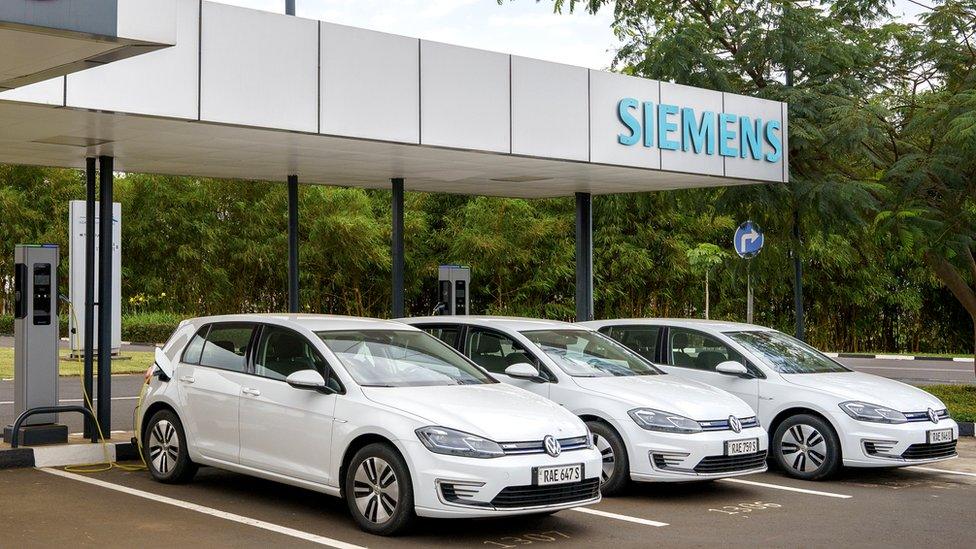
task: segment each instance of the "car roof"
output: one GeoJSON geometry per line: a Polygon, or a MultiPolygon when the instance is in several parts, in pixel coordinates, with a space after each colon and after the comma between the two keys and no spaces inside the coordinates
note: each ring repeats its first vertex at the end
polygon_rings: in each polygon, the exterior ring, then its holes
{"type": "Polygon", "coordinates": [[[442,324],[446,323],[480,325],[517,331],[524,331],[554,329],[580,329],[580,325],[561,321],[523,317],[480,315],[456,315],[454,316],[432,316],[397,319],[407,323],[442,324]]]}
{"type": "Polygon", "coordinates": [[[627,319],[617,319],[581,322],[580,324],[595,328],[618,325],[656,325],[688,328],[720,332],[741,331],[773,331],[772,328],[746,323],[716,320],[694,319],[656,318],[631,318],[627,319]]]}
{"type": "Polygon", "coordinates": [[[292,327],[300,327],[313,331],[362,330],[394,330],[399,329],[414,330],[414,328],[399,322],[389,320],[361,317],[338,315],[314,314],[266,313],[262,314],[243,314],[221,315],[194,318],[189,321],[198,326],[214,322],[256,322],[274,324],[292,327]]]}

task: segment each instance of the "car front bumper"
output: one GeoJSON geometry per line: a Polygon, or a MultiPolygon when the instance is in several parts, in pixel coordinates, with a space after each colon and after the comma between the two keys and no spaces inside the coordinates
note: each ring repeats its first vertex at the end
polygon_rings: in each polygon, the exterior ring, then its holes
{"type": "Polygon", "coordinates": [[[602,461],[599,452],[593,449],[567,451],[554,458],[545,454],[513,455],[487,459],[468,458],[435,454],[418,441],[402,441],[407,448],[413,481],[416,514],[420,516],[446,518],[506,516],[550,512],[600,502],[598,487],[602,461]],[[533,487],[535,468],[583,464],[583,481],[546,487],[533,487]],[[524,497],[527,505],[519,505],[520,497],[524,497]]]}
{"type": "Polygon", "coordinates": [[[889,424],[858,421],[841,412],[834,415],[832,419],[838,427],[843,451],[843,465],[851,467],[896,467],[938,462],[956,457],[955,444],[958,440],[959,434],[957,423],[951,419],[941,419],[937,424],[929,421],[897,424],[889,424]],[[928,431],[952,429],[952,443],[929,444],[927,437],[928,431]]]}

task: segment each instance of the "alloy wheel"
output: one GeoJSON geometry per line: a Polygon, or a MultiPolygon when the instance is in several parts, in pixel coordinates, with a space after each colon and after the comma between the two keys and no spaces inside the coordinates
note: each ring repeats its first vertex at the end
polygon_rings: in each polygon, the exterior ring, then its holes
{"type": "Polygon", "coordinates": [[[180,445],[179,436],[175,427],[170,421],[163,419],[155,424],[150,432],[149,443],[149,453],[151,462],[156,471],[163,475],[167,475],[175,466],[179,457],[180,445]]]}
{"type": "Polygon", "coordinates": [[[825,437],[815,428],[809,425],[800,423],[792,426],[782,436],[781,449],[786,465],[799,472],[808,473],[815,471],[821,467],[827,458],[827,443],[825,437]]]}
{"type": "Polygon", "coordinates": [[[602,467],[601,482],[605,483],[612,477],[615,467],[615,458],[612,446],[607,439],[597,434],[593,434],[593,442],[597,450],[601,453],[602,459],[602,467]]]}
{"type": "Polygon", "coordinates": [[[399,489],[398,480],[392,467],[384,460],[378,457],[370,457],[359,464],[354,479],[354,496],[357,507],[362,515],[372,523],[379,524],[387,522],[395,513],[399,499],[399,489]]]}

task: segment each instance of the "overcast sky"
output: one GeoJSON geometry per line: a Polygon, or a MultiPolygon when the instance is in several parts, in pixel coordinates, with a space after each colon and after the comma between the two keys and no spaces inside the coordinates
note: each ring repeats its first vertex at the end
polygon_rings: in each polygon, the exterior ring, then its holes
{"type": "MultiPolygon", "coordinates": [[[[593,16],[582,13],[553,15],[551,0],[505,0],[505,5],[499,6],[495,0],[296,0],[299,16],[454,44],[509,53],[598,69],[608,68],[617,41],[610,30],[611,10],[593,16]]],[[[283,13],[285,0],[216,0],[224,3],[283,13]]],[[[896,0],[895,13],[913,17],[923,9],[907,0],[896,0]]]]}

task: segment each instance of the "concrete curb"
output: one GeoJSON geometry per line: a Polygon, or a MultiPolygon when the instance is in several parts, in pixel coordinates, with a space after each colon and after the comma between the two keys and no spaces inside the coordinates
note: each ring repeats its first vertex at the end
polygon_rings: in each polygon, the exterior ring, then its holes
{"type": "Polygon", "coordinates": [[[833,358],[853,358],[891,360],[913,360],[936,361],[955,362],[972,363],[974,358],[918,355],[880,354],[844,353],[830,352],[826,353],[826,355],[833,358]]]}
{"type": "Polygon", "coordinates": [[[138,451],[135,445],[130,442],[107,442],[104,448],[102,444],[79,443],[44,446],[0,449],[0,470],[27,467],[59,467],[100,463],[106,461],[106,453],[110,461],[137,459],[138,451]]]}

